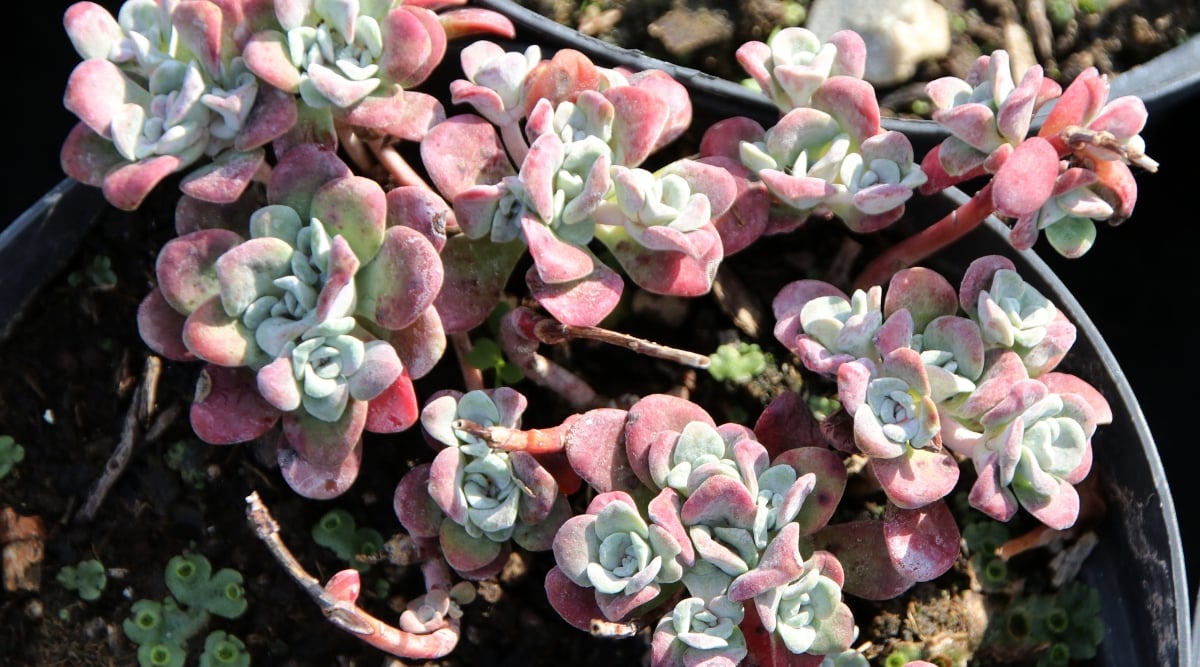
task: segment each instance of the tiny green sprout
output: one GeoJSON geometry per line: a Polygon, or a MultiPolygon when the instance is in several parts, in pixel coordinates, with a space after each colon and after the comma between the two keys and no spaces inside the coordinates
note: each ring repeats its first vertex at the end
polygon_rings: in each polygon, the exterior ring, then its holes
{"type": "Polygon", "coordinates": [[[991,520],[983,520],[970,523],[962,529],[962,537],[969,553],[991,555],[1010,538],[1009,529],[999,522],[991,520]]]}
{"type": "Polygon", "coordinates": [[[1018,642],[1024,641],[1031,633],[1033,629],[1033,619],[1028,609],[1022,606],[1018,606],[1011,609],[1010,610],[1005,621],[1005,626],[1009,639],[1018,642]]]}
{"type": "Polygon", "coordinates": [[[915,642],[898,642],[893,646],[892,650],[884,660],[883,667],[902,667],[912,661],[920,659],[922,655],[922,645],[915,642]]]}
{"type": "Polygon", "coordinates": [[[164,464],[169,468],[179,473],[182,480],[197,490],[204,488],[207,479],[207,475],[204,469],[204,455],[209,448],[200,446],[193,440],[178,440],[169,445],[163,455],[164,464]]]}
{"type": "Polygon", "coordinates": [[[89,559],[80,562],[75,566],[66,566],[61,569],[56,579],[65,589],[77,591],[81,599],[87,601],[93,601],[99,598],[107,583],[105,568],[99,560],[89,559]]]}
{"type": "Polygon", "coordinates": [[[218,630],[210,633],[206,638],[204,651],[199,658],[199,667],[247,667],[250,663],[250,657],[243,642],[238,638],[223,631],[218,630]]]}
{"type": "Polygon", "coordinates": [[[207,588],[212,570],[211,565],[205,556],[199,554],[185,554],[174,557],[169,561],[164,575],[166,586],[177,601],[185,605],[196,605],[202,602],[207,593],[207,588]]]}
{"type": "Polygon", "coordinates": [[[105,255],[96,255],[86,269],[68,274],[68,283],[73,287],[80,287],[87,280],[96,288],[102,290],[111,290],[117,283],[118,279],[112,268],[111,259],[105,255]]]}
{"type": "Polygon", "coordinates": [[[1059,27],[1064,26],[1074,18],[1074,4],[1069,0],[1048,0],[1045,5],[1046,15],[1050,19],[1051,23],[1059,27]]]}
{"type": "Polygon", "coordinates": [[[1002,591],[1008,583],[1008,574],[1007,565],[1003,559],[987,553],[979,553],[971,556],[970,562],[983,590],[987,592],[995,592],[1002,591]]]}
{"type": "Polygon", "coordinates": [[[767,361],[765,355],[757,344],[742,342],[722,344],[709,358],[710,362],[709,371],[715,379],[723,381],[728,380],[738,384],[744,384],[765,369],[767,361]]]}
{"type": "Polygon", "coordinates": [[[473,367],[482,371],[494,371],[495,387],[504,386],[514,384],[525,377],[520,367],[504,358],[503,351],[495,340],[486,337],[482,337],[474,341],[471,349],[466,356],[467,363],[473,367]]]}
{"type": "Polygon", "coordinates": [[[5,478],[16,464],[22,461],[25,455],[25,450],[21,445],[15,442],[14,438],[9,435],[0,435],[0,479],[5,478]]]}
{"type": "Polygon", "coordinates": [[[231,619],[239,617],[246,611],[248,604],[244,594],[242,574],[234,570],[226,568],[217,572],[209,582],[206,595],[202,601],[203,608],[215,615],[231,619]]]}
{"type": "Polygon", "coordinates": [[[152,600],[142,599],[137,601],[132,605],[130,617],[124,620],[122,627],[127,637],[134,643],[145,646],[160,643],[164,628],[163,609],[160,603],[152,600]]]}
{"type": "Polygon", "coordinates": [[[1050,648],[1041,655],[1037,663],[1037,667],[1065,667],[1070,663],[1071,657],[1071,651],[1067,644],[1059,642],[1050,646],[1050,648]]]}
{"type": "Polygon", "coordinates": [[[1045,615],[1045,625],[1050,632],[1055,635],[1060,635],[1068,630],[1070,623],[1070,619],[1068,613],[1062,607],[1054,607],[1045,615]]]}
{"type": "Polygon", "coordinates": [[[157,644],[144,644],[139,646],[138,653],[138,660],[140,667],[182,667],[186,658],[186,651],[181,647],[162,643],[157,644]]]}
{"type": "Polygon", "coordinates": [[[1109,9],[1109,0],[1078,0],[1078,7],[1081,12],[1088,15],[1094,15],[1103,13],[1109,9]]]}
{"type": "Polygon", "coordinates": [[[356,528],[355,520],[347,511],[340,509],[334,509],[322,516],[312,530],[312,535],[314,542],[332,550],[343,560],[350,560],[352,556],[352,550],[351,545],[356,528]]]}
{"type": "Polygon", "coordinates": [[[793,0],[787,0],[781,4],[783,5],[782,10],[781,25],[788,26],[799,26],[803,24],[807,16],[806,3],[793,0]]]}
{"type": "Polygon", "coordinates": [[[840,407],[840,402],[835,398],[827,396],[817,396],[815,395],[808,398],[807,403],[815,418],[822,421],[840,407]]]}
{"type": "Polygon", "coordinates": [[[1064,610],[1069,617],[1069,626],[1061,636],[1060,641],[1068,645],[1073,660],[1088,660],[1095,656],[1097,647],[1104,637],[1105,631],[1104,623],[1100,615],[1102,601],[1098,590],[1082,582],[1076,581],[1068,584],[1058,591],[1056,598],[1056,606],[1064,610]]]}
{"type": "Polygon", "coordinates": [[[928,100],[918,99],[911,102],[911,109],[912,113],[922,117],[929,117],[932,111],[932,105],[928,100]]]}
{"type": "Polygon", "coordinates": [[[360,572],[364,572],[371,566],[369,561],[359,559],[358,555],[373,555],[382,550],[384,542],[382,535],[376,530],[368,528],[358,528],[354,519],[349,513],[341,509],[328,511],[313,527],[312,534],[314,542],[334,551],[338,557],[360,572]]]}

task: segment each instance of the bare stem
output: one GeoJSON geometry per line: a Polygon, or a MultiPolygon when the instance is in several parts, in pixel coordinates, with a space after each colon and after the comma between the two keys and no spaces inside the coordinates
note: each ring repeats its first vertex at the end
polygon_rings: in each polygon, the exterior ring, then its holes
{"type": "Polygon", "coordinates": [[[760,323],[764,320],[763,309],[756,299],[747,289],[739,277],[726,264],[722,264],[718,269],[712,285],[712,293],[718,304],[740,330],[752,338],[758,338],[761,331],[760,323]]]}
{"type": "Polygon", "coordinates": [[[528,146],[517,122],[514,122],[501,126],[501,137],[506,148],[514,164],[518,166],[522,164],[528,152],[528,146]]]}
{"type": "Polygon", "coordinates": [[[577,409],[583,410],[599,406],[607,402],[584,380],[574,373],[536,352],[540,342],[532,330],[538,316],[526,307],[517,307],[502,318],[498,341],[509,358],[521,368],[527,378],[539,385],[555,391],[577,409]]]}
{"type": "Polygon", "coordinates": [[[504,451],[525,451],[531,454],[543,454],[561,451],[565,445],[564,438],[565,430],[562,426],[548,429],[515,429],[497,425],[486,426],[464,418],[453,421],[452,428],[470,434],[483,440],[492,448],[504,451]]]}
{"type": "MultiPolygon", "coordinates": [[[[376,618],[356,605],[353,599],[332,594],[304,569],[280,538],[278,525],[256,492],[252,492],[247,498],[247,518],[255,534],[265,545],[272,555],[317,604],[321,611],[331,623],[376,648],[399,657],[427,660],[443,657],[455,649],[460,633],[460,624],[457,619],[447,618],[447,625],[429,634],[415,634],[398,629],[376,618]]],[[[438,587],[449,591],[449,577],[444,566],[421,564],[428,591],[438,587]]]]}
{"type": "Polygon", "coordinates": [[[927,228],[893,245],[880,255],[871,261],[854,282],[854,288],[866,289],[872,286],[885,284],[895,272],[912,266],[960,239],[978,227],[994,210],[992,199],[992,185],[990,181],[968,201],[927,228]]]}
{"type": "Polygon", "coordinates": [[[708,356],[667,346],[626,334],[598,327],[566,325],[551,318],[538,316],[532,332],[538,341],[548,344],[556,344],[570,340],[583,339],[592,340],[622,347],[643,355],[664,359],[695,368],[707,369],[711,361],[708,356]]]}
{"type": "Polygon", "coordinates": [[[447,336],[453,346],[460,368],[467,391],[484,389],[485,385],[482,370],[473,367],[467,361],[467,356],[472,347],[468,334],[464,332],[452,333],[447,336]]]}

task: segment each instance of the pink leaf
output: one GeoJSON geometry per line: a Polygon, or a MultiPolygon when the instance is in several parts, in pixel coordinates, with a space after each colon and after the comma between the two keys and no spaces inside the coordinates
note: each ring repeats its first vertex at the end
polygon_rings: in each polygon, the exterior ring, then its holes
{"type": "Polygon", "coordinates": [[[262,436],[278,422],[280,413],[262,398],[257,389],[254,372],[244,368],[227,368],[209,364],[202,371],[197,383],[196,395],[189,412],[192,428],[201,439],[211,444],[230,444],[249,441],[262,436]]]}
{"type": "Polygon", "coordinates": [[[282,423],[284,435],[289,445],[306,461],[316,467],[333,468],[343,465],[344,461],[354,453],[356,446],[361,443],[361,435],[364,429],[368,407],[365,401],[350,399],[337,422],[325,422],[312,417],[303,409],[283,415],[282,423]]]}
{"type": "Polygon", "coordinates": [[[329,467],[318,466],[305,459],[281,440],[277,455],[281,473],[288,485],[301,496],[317,500],[326,500],[339,496],[349,489],[357,477],[361,465],[362,445],[360,440],[352,451],[337,464],[329,467]]]}
{"type": "Polygon", "coordinates": [[[993,200],[997,213],[1011,217],[1019,217],[1031,214],[1041,208],[1051,196],[1059,170],[1058,154],[1051,143],[1039,137],[1031,137],[1020,144],[996,174],[993,181],[993,200]]]}

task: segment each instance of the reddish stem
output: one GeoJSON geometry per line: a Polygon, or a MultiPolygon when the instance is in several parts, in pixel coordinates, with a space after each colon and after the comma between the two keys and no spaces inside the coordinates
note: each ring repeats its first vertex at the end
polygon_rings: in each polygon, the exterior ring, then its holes
{"type": "MultiPolygon", "coordinates": [[[[294,580],[309,594],[332,624],[374,647],[398,657],[427,660],[443,657],[455,649],[460,633],[460,623],[458,618],[448,618],[446,626],[427,634],[415,634],[398,629],[378,619],[356,605],[359,586],[357,570],[345,570],[334,576],[325,587],[318,580],[307,572],[280,538],[278,525],[257,493],[253,491],[247,498],[247,517],[255,534],[294,580]]],[[[438,558],[421,564],[428,591],[438,587],[449,591],[449,572],[438,558]]]]}
{"type": "Polygon", "coordinates": [[[917,264],[942,249],[957,241],[978,227],[994,210],[992,199],[992,183],[988,182],[970,200],[925,229],[895,244],[870,262],[854,281],[854,289],[866,289],[872,286],[885,284],[894,273],[917,264]]]}
{"type": "Polygon", "coordinates": [[[485,426],[466,419],[458,419],[452,424],[454,428],[483,439],[491,448],[503,451],[524,451],[534,455],[554,453],[562,451],[565,445],[566,425],[545,429],[515,429],[497,425],[485,426]]]}

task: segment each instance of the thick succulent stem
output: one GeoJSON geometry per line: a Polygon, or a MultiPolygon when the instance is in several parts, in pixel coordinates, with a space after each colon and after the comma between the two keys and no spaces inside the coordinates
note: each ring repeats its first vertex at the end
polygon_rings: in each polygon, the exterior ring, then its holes
{"type": "Polygon", "coordinates": [[[501,126],[501,137],[512,161],[517,165],[522,164],[528,152],[528,146],[517,121],[501,126]]]}
{"type": "Polygon", "coordinates": [[[992,198],[992,183],[988,182],[970,200],[927,228],[893,245],[869,263],[854,281],[854,289],[866,289],[872,286],[885,284],[894,273],[917,264],[935,253],[960,239],[978,227],[995,210],[992,198]]]}
{"type": "Polygon", "coordinates": [[[565,445],[566,425],[547,429],[536,429],[522,430],[497,425],[487,426],[465,419],[458,419],[453,422],[453,428],[465,432],[482,439],[493,449],[505,451],[524,451],[534,455],[547,454],[562,451],[565,445]]]}
{"type": "Polygon", "coordinates": [[[473,367],[467,361],[467,355],[471,351],[472,345],[468,335],[464,332],[450,333],[447,337],[454,349],[467,391],[484,389],[485,385],[482,370],[473,367]]]}
{"type": "MultiPolygon", "coordinates": [[[[324,586],[304,569],[280,538],[278,525],[257,493],[253,491],[246,499],[248,520],[255,534],[297,583],[312,597],[328,620],[339,628],[356,636],[367,644],[398,657],[427,660],[443,657],[455,649],[460,633],[459,619],[447,618],[447,626],[428,634],[415,634],[401,630],[381,621],[357,606],[354,602],[357,587],[324,586]],[[329,588],[338,588],[342,594],[334,594],[329,588]]],[[[421,565],[428,589],[438,588],[449,590],[450,584],[448,571],[440,559],[431,559],[421,565]]]]}
{"type": "Polygon", "coordinates": [[[534,332],[536,322],[542,318],[526,308],[518,307],[502,317],[499,335],[499,343],[509,358],[520,367],[526,376],[537,384],[555,391],[577,409],[586,410],[606,403],[586,381],[570,371],[538,353],[537,349],[542,341],[534,332]]]}

